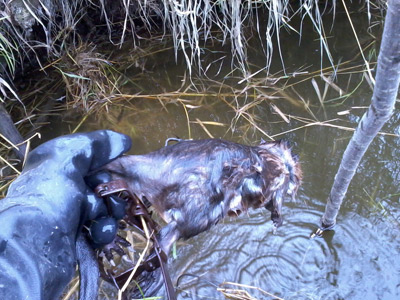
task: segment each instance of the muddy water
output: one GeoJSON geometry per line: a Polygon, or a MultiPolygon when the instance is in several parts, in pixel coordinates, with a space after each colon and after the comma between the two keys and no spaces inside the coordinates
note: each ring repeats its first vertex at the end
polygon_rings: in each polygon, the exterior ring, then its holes
{"type": "MultiPolygon", "coordinates": [[[[177,257],[170,262],[172,277],[178,280],[179,299],[224,299],[217,287],[225,281],[253,286],[260,289],[247,289],[250,294],[259,299],[273,299],[262,291],[287,299],[400,299],[400,219],[399,188],[400,170],[398,137],[380,135],[371,145],[349,189],[334,231],[328,232],[321,238],[310,239],[310,235],[318,227],[330,189],[342,155],[352,133],[340,128],[316,125],[299,128],[306,125],[290,116],[288,124],[272,107],[271,102],[287,115],[306,118],[312,122],[339,119],[329,123],[353,128],[369,104],[372,93],[361,73],[339,74],[336,83],[347,92],[354,91],[349,98],[335,100],[340,94],[329,87],[323,108],[308,74],[320,69],[320,45],[309,26],[305,28],[301,45],[296,35],[282,35],[283,55],[288,74],[301,69],[308,73],[291,80],[288,84],[309,78],[292,89],[285,89],[289,97],[270,88],[251,90],[235,98],[231,94],[224,97],[201,95],[216,93],[221,89],[225,93],[233,93],[230,88],[221,88],[220,82],[242,91],[247,85],[237,83],[241,80],[239,71],[230,75],[230,59],[226,58],[222,65],[215,63],[206,73],[214,81],[192,76],[198,90],[192,88],[179,98],[168,102],[161,97],[157,99],[145,98],[118,102],[108,113],[89,118],[80,126],[79,131],[106,128],[122,131],[133,138],[132,154],[147,152],[162,147],[166,138],[177,136],[181,138],[206,138],[210,135],[244,143],[256,144],[261,138],[269,139],[243,117],[235,119],[236,114],[232,107],[247,105],[263,91],[273,97],[264,100],[248,111],[259,128],[269,135],[290,140],[296,153],[300,155],[304,173],[304,182],[295,202],[286,201],[283,211],[284,223],[274,234],[269,212],[263,210],[251,211],[248,215],[226,220],[205,233],[177,244],[177,257]],[[310,105],[311,115],[300,98],[310,105]],[[347,115],[337,114],[350,109],[347,115]],[[203,122],[209,134],[199,123],[203,122]],[[195,98],[188,92],[199,94],[195,98]]],[[[186,70],[184,60],[174,61],[173,51],[169,50],[143,59],[142,64],[124,70],[125,77],[133,79],[131,84],[124,85],[124,93],[156,94],[174,91],[181,87],[186,70]]],[[[354,59],[345,66],[360,65],[357,49],[343,15],[339,14],[329,41],[335,61],[354,59]]],[[[253,73],[265,66],[258,42],[255,38],[249,55],[253,73]]],[[[60,119],[66,126],[54,125],[52,135],[69,132],[81,119],[60,119]]],[[[382,131],[399,134],[399,115],[398,110],[382,131]]],[[[210,52],[203,57],[206,64],[229,52],[218,54],[210,52]]],[[[282,67],[277,55],[270,72],[277,72],[282,67]]],[[[315,81],[323,94],[324,82],[317,75],[315,81]]],[[[374,40],[366,34],[361,38],[365,45],[374,40]]],[[[279,80],[274,87],[283,88],[286,80],[279,80]]],[[[263,80],[265,71],[254,77],[254,81],[263,80]]],[[[359,19],[358,26],[365,28],[365,20],[359,19]]],[[[187,76],[183,87],[191,86],[187,76]]],[[[323,66],[329,66],[328,59],[324,57],[323,66]]],[[[127,51],[116,55],[123,59],[127,51]]]]}

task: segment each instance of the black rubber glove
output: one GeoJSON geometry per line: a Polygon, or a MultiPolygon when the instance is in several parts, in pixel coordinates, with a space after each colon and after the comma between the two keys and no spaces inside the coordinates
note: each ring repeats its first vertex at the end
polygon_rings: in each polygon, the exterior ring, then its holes
{"type": "Polygon", "coordinates": [[[130,148],[131,144],[129,137],[115,132],[102,130],[84,134],[77,134],[69,135],[52,140],[41,145],[30,153],[25,167],[21,175],[11,184],[6,198],[0,201],[0,299],[57,299],[74,274],[76,263],[76,241],[80,233],[82,224],[90,219],[94,219],[104,214],[104,205],[101,199],[96,198],[86,184],[84,178],[90,171],[98,168],[119,156],[130,148]]]}

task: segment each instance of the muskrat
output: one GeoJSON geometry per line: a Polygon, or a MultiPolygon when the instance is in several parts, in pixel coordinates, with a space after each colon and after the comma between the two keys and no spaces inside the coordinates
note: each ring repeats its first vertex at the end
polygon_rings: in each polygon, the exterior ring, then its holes
{"type": "Polygon", "coordinates": [[[220,139],[207,139],[203,140],[180,140],[175,144],[164,147],[156,151],[142,155],[129,155],[121,157],[105,166],[106,170],[110,172],[113,179],[122,179],[126,181],[131,191],[144,201],[149,202],[165,221],[167,225],[162,228],[159,234],[160,244],[164,252],[168,254],[173,243],[181,238],[187,239],[207,230],[226,216],[235,216],[252,208],[266,207],[271,213],[271,218],[276,228],[282,224],[281,211],[284,195],[290,195],[293,199],[301,183],[302,173],[297,155],[293,155],[287,142],[283,141],[263,142],[256,146],[248,146],[220,139]]]}

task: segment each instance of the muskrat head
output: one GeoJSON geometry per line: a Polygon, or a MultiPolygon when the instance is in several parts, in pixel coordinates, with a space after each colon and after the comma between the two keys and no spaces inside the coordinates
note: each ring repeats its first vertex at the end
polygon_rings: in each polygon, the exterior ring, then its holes
{"type": "Polygon", "coordinates": [[[263,162],[263,175],[268,193],[266,208],[271,211],[271,218],[276,226],[282,225],[281,212],[283,200],[286,195],[290,195],[294,201],[297,191],[301,184],[302,174],[298,156],[293,154],[292,153],[288,142],[284,141],[265,142],[263,140],[257,148],[258,154],[263,162]]]}

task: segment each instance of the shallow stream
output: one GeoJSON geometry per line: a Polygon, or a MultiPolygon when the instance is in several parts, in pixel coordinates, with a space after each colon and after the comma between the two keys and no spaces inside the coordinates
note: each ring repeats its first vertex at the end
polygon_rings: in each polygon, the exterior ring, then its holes
{"type": "MultiPolygon", "coordinates": [[[[264,82],[266,74],[263,70],[251,79],[252,85],[260,87],[240,94],[248,85],[240,82],[243,78],[238,70],[230,75],[231,62],[228,49],[205,51],[203,65],[215,62],[206,73],[209,79],[192,75],[197,91],[191,84],[183,57],[175,63],[173,48],[144,58],[140,64],[132,65],[124,70],[124,75],[132,80],[123,87],[125,94],[160,95],[121,101],[109,106],[109,112],[87,118],[77,131],[83,131],[106,128],[122,131],[133,138],[132,154],[144,153],[162,147],[166,138],[173,137],[200,139],[211,136],[255,145],[263,138],[268,140],[267,134],[277,139],[283,138],[291,142],[295,153],[299,154],[304,174],[303,184],[295,202],[287,201],[283,210],[284,224],[274,234],[270,214],[265,210],[257,210],[233,219],[227,219],[207,232],[177,244],[177,258],[170,261],[170,268],[174,281],[179,277],[179,299],[224,299],[218,288],[224,281],[253,286],[260,289],[248,289],[249,293],[258,299],[272,299],[264,291],[285,299],[400,299],[400,219],[399,187],[400,173],[398,136],[380,135],[373,142],[363,160],[345,198],[334,231],[326,232],[322,238],[310,239],[310,235],[318,228],[325,204],[343,153],[352,133],[336,126],[354,128],[370,102],[372,91],[363,76],[359,52],[344,14],[338,14],[328,40],[336,63],[341,60],[336,83],[349,97],[339,98],[340,94],[330,86],[322,105],[314,85],[318,85],[322,96],[326,84],[319,75],[321,64],[320,45],[310,25],[304,27],[301,45],[296,34],[284,34],[280,37],[287,75],[298,72],[296,77],[286,81],[277,52],[270,72],[274,78],[283,77],[272,85],[273,80],[264,82]],[[179,90],[182,95],[167,101],[161,94],[179,90]],[[258,100],[257,105],[241,111],[241,117],[235,109],[258,100]],[[275,105],[287,118],[287,122],[271,104],[275,105]],[[334,119],[329,126],[317,123],[334,119]],[[293,89],[286,86],[295,83],[293,89]]],[[[82,119],[65,116],[56,118],[44,133],[45,139],[70,132],[82,119]]],[[[257,37],[250,40],[249,61],[253,73],[265,67],[265,59],[257,37]]],[[[382,131],[400,135],[398,110],[382,131]]],[[[114,52],[113,59],[122,61],[130,55],[129,49],[114,52]]],[[[366,15],[354,20],[360,29],[368,27],[366,15]]],[[[363,30],[360,37],[364,46],[375,40],[363,30]]],[[[373,54],[379,46],[379,41],[365,52],[373,54]]],[[[330,67],[329,60],[324,56],[323,67],[330,67]]],[[[225,288],[239,288],[229,285],[225,288]]]]}

